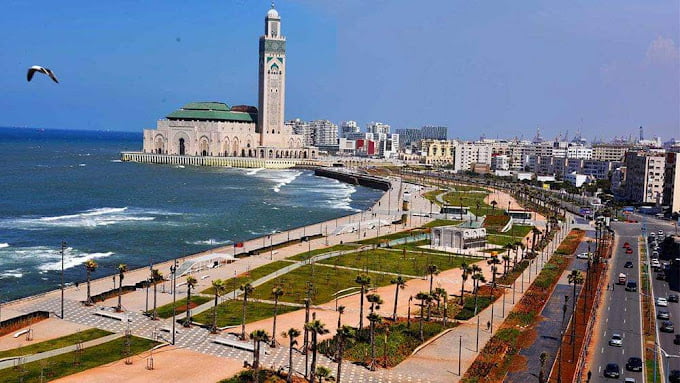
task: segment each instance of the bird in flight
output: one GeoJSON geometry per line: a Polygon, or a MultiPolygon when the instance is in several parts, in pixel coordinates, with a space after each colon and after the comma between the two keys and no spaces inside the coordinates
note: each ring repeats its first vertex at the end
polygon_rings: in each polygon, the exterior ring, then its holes
{"type": "Polygon", "coordinates": [[[39,66],[33,66],[28,69],[27,77],[27,81],[31,81],[35,72],[39,72],[49,76],[55,83],[59,83],[55,75],[50,69],[39,66]]]}

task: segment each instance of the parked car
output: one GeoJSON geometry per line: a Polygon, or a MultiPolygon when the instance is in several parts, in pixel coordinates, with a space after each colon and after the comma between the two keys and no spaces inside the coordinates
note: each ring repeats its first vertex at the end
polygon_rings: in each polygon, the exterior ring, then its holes
{"type": "Polygon", "coordinates": [[[676,294],[669,294],[668,297],[668,301],[671,302],[678,303],[680,299],[680,297],[676,294]]]}
{"type": "Polygon", "coordinates": [[[624,265],[624,268],[633,268],[633,263],[631,261],[627,261],[624,265]]]}
{"type": "Polygon", "coordinates": [[[666,307],[668,306],[668,302],[666,298],[661,297],[657,297],[656,300],[656,305],[660,307],[666,307]]]}
{"type": "Polygon", "coordinates": [[[620,369],[617,363],[608,363],[604,371],[604,376],[606,377],[617,378],[617,380],[620,376],[620,369]]]}
{"type": "Polygon", "coordinates": [[[626,241],[623,245],[623,248],[629,248],[630,246],[631,245],[627,242],[626,241]]]}
{"type": "Polygon", "coordinates": [[[674,327],[672,322],[670,321],[665,321],[661,323],[660,331],[669,333],[673,333],[674,331],[674,327]]]}
{"type": "Polygon", "coordinates": [[[637,291],[637,285],[636,281],[632,280],[629,280],[626,285],[625,290],[634,292],[637,291]]]}
{"type": "Polygon", "coordinates": [[[642,359],[638,357],[633,357],[629,358],[626,364],[626,369],[630,371],[642,371],[642,359]]]}
{"type": "Polygon", "coordinates": [[[625,251],[625,254],[632,254],[633,252],[631,248],[627,248],[625,251]]]}
{"type": "Polygon", "coordinates": [[[658,230],[657,234],[659,235],[657,236],[662,236],[664,235],[664,231],[662,230],[658,230]]]}
{"type": "Polygon", "coordinates": [[[673,342],[675,343],[673,344],[680,345],[680,334],[676,334],[673,342]]]}
{"type": "Polygon", "coordinates": [[[636,382],[635,378],[630,377],[626,377],[624,380],[624,383],[636,383],[636,382]]]}
{"type": "Polygon", "coordinates": [[[589,253],[585,252],[584,253],[580,253],[576,255],[576,258],[581,259],[589,259],[589,253]]]}
{"type": "Polygon", "coordinates": [[[680,383],[680,370],[671,370],[669,374],[669,382],[672,383],[680,383]]]}
{"type": "Polygon", "coordinates": [[[666,320],[670,319],[670,315],[668,311],[664,310],[658,310],[657,315],[657,319],[662,319],[666,320]]]}
{"type": "Polygon", "coordinates": [[[623,343],[623,338],[620,334],[616,333],[614,333],[609,341],[609,345],[612,346],[618,347],[622,347],[623,343]]]}

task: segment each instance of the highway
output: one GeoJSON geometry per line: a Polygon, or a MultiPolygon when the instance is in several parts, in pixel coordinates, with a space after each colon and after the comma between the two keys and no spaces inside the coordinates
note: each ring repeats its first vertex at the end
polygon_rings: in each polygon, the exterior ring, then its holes
{"type": "Polygon", "coordinates": [[[642,357],[642,339],[640,297],[639,292],[625,291],[624,285],[615,285],[613,291],[611,283],[617,282],[619,273],[625,273],[629,280],[639,281],[639,264],[638,237],[640,233],[641,224],[631,224],[612,222],[611,227],[615,232],[614,255],[609,261],[609,267],[607,271],[610,283],[604,293],[603,305],[600,311],[602,315],[597,320],[601,322],[599,327],[595,327],[595,331],[599,331],[599,341],[592,356],[590,367],[592,374],[591,382],[609,382],[622,381],[627,377],[635,378],[636,382],[643,382],[643,372],[626,371],[625,365],[630,357],[642,357]],[[609,363],[618,363],[621,373],[619,379],[608,378],[604,377],[605,366],[609,363]],[[621,347],[611,346],[608,343],[614,333],[620,334],[623,338],[623,343],[621,347]],[[625,254],[623,247],[624,242],[630,243],[633,254],[625,254]],[[627,261],[632,261],[632,268],[623,268],[627,261]]]}
{"type": "MultiPolygon", "coordinates": [[[[663,382],[668,382],[668,375],[670,370],[680,370],[680,346],[673,343],[674,334],[680,334],[680,305],[679,303],[669,302],[667,307],[662,309],[667,310],[670,314],[670,320],[675,326],[675,333],[667,333],[658,331],[660,325],[663,320],[657,320],[657,333],[663,357],[662,358],[664,377],[663,382]],[[665,354],[675,356],[667,358],[665,354]]],[[[633,216],[642,223],[642,227],[646,229],[646,235],[652,232],[658,234],[658,230],[663,230],[665,234],[675,234],[675,225],[671,222],[658,219],[643,215],[636,215],[633,216]]],[[[668,297],[669,294],[680,294],[680,291],[670,291],[668,282],[656,279],[657,272],[652,272],[652,288],[654,297],[668,297]]],[[[660,259],[661,263],[670,261],[661,255],[660,259]]],[[[656,307],[657,311],[660,308],[656,307]]]]}

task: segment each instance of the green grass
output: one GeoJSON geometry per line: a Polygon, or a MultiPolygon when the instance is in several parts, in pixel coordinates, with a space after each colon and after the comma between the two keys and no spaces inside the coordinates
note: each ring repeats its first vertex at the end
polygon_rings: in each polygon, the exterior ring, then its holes
{"type": "Polygon", "coordinates": [[[422,231],[415,230],[411,231],[405,231],[391,234],[374,238],[366,239],[367,240],[358,241],[357,243],[365,245],[366,244],[379,244],[384,242],[408,237],[418,235],[423,233],[422,231]]]}
{"type": "Polygon", "coordinates": [[[435,220],[430,222],[424,225],[422,227],[429,228],[440,226],[460,225],[463,221],[457,220],[453,220],[437,219],[435,220]]]}
{"type": "Polygon", "coordinates": [[[471,212],[475,215],[480,216],[492,211],[491,207],[484,202],[484,199],[488,193],[479,193],[457,192],[450,192],[442,196],[447,205],[461,206],[461,198],[463,207],[469,207],[471,212]],[[477,209],[477,205],[479,202],[479,209],[477,209]]]}
{"type": "Polygon", "coordinates": [[[332,265],[344,266],[356,268],[395,273],[402,273],[406,275],[425,275],[427,265],[434,264],[438,266],[439,270],[445,270],[459,267],[468,258],[453,255],[449,256],[427,254],[421,255],[417,253],[406,252],[405,258],[402,252],[391,251],[379,249],[374,249],[340,256],[320,261],[320,263],[332,265]]]}
{"type": "MultiPolygon", "coordinates": [[[[473,317],[475,313],[475,300],[474,296],[467,296],[464,301],[464,306],[458,313],[454,318],[460,320],[465,320],[469,319],[473,317]]],[[[491,297],[487,296],[478,295],[477,302],[477,314],[481,313],[480,312],[491,304],[491,297]]]]}
{"type": "MultiPolygon", "coordinates": [[[[245,273],[239,275],[234,278],[230,278],[225,281],[228,291],[238,289],[240,285],[247,282],[251,282],[283,268],[292,264],[286,261],[276,261],[261,266],[251,270],[250,271],[249,276],[245,273]]],[[[214,295],[214,291],[212,287],[210,287],[200,292],[201,294],[214,295]]]]}
{"type": "MultiPolygon", "coordinates": [[[[221,327],[241,324],[243,300],[229,300],[217,305],[217,326],[221,327]]],[[[267,303],[249,301],[246,307],[246,323],[253,322],[271,317],[273,317],[274,309],[274,305],[267,303]]],[[[210,309],[192,317],[194,321],[205,324],[211,324],[213,319],[213,309],[210,309]]],[[[298,307],[278,305],[278,314],[282,314],[288,312],[298,310],[298,307]]]]}
{"type": "MultiPolygon", "coordinates": [[[[281,286],[286,293],[280,299],[281,301],[299,303],[303,303],[306,293],[307,281],[313,282],[313,288],[310,295],[312,304],[322,304],[330,301],[334,299],[333,293],[351,287],[357,287],[355,280],[359,272],[355,271],[318,265],[316,265],[307,265],[303,266],[264,284],[256,288],[253,296],[258,299],[271,299],[270,294],[272,289],[276,286],[281,286]]],[[[372,282],[376,287],[381,286],[388,285],[394,276],[371,273],[367,273],[371,278],[372,282]]]]}
{"type": "MultiPolygon", "coordinates": [[[[172,303],[167,304],[157,308],[157,315],[161,318],[168,318],[172,317],[172,303]]],[[[207,302],[213,299],[210,297],[195,295],[192,294],[191,298],[191,302],[197,306],[207,302]]],[[[175,310],[177,315],[186,312],[186,297],[177,301],[175,305],[176,309],[175,310]]]]}
{"type": "MultiPolygon", "coordinates": [[[[5,382],[19,382],[22,376],[25,383],[35,383],[40,382],[40,377],[41,369],[45,367],[44,373],[48,380],[53,380],[90,369],[116,361],[125,358],[121,355],[124,348],[124,338],[120,338],[110,342],[84,349],[80,353],[78,365],[74,365],[75,352],[68,353],[37,361],[29,363],[23,364],[24,373],[13,368],[9,368],[0,370],[0,381],[5,382]]],[[[130,351],[133,356],[148,350],[159,343],[157,342],[142,338],[132,336],[131,339],[130,351]]],[[[137,364],[144,362],[137,360],[137,364]]]]}
{"type": "Polygon", "coordinates": [[[79,342],[84,342],[103,337],[112,334],[111,332],[99,329],[93,328],[69,335],[50,340],[45,341],[18,348],[2,351],[0,351],[0,358],[41,353],[47,351],[57,349],[76,344],[79,342]]]}
{"type": "Polygon", "coordinates": [[[337,251],[353,250],[359,247],[359,245],[352,243],[347,244],[342,244],[336,245],[326,248],[313,250],[310,252],[305,252],[286,258],[290,260],[301,261],[305,260],[312,256],[337,251]]]}
{"type": "MultiPolygon", "coordinates": [[[[502,247],[508,244],[512,244],[517,241],[521,240],[521,237],[514,237],[509,235],[503,234],[487,234],[487,242],[490,244],[498,245],[502,247]]],[[[497,250],[501,252],[505,250],[501,249],[497,250]]]]}
{"type": "Polygon", "coordinates": [[[441,204],[436,198],[436,196],[445,192],[445,190],[439,189],[435,190],[424,193],[423,196],[426,199],[438,205],[442,205],[441,204]]]}
{"type": "Polygon", "coordinates": [[[420,253],[426,253],[446,255],[450,255],[450,253],[443,251],[431,249],[425,249],[418,247],[420,246],[427,245],[431,244],[429,238],[424,240],[403,244],[398,245],[391,247],[394,249],[405,249],[409,251],[420,253]]]}

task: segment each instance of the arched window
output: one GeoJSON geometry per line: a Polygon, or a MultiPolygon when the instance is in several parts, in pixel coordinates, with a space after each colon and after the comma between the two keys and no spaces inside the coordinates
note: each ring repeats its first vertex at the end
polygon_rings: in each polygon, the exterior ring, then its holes
{"type": "Polygon", "coordinates": [[[180,138],[179,141],[179,155],[185,155],[185,142],[184,138],[180,138]]]}

